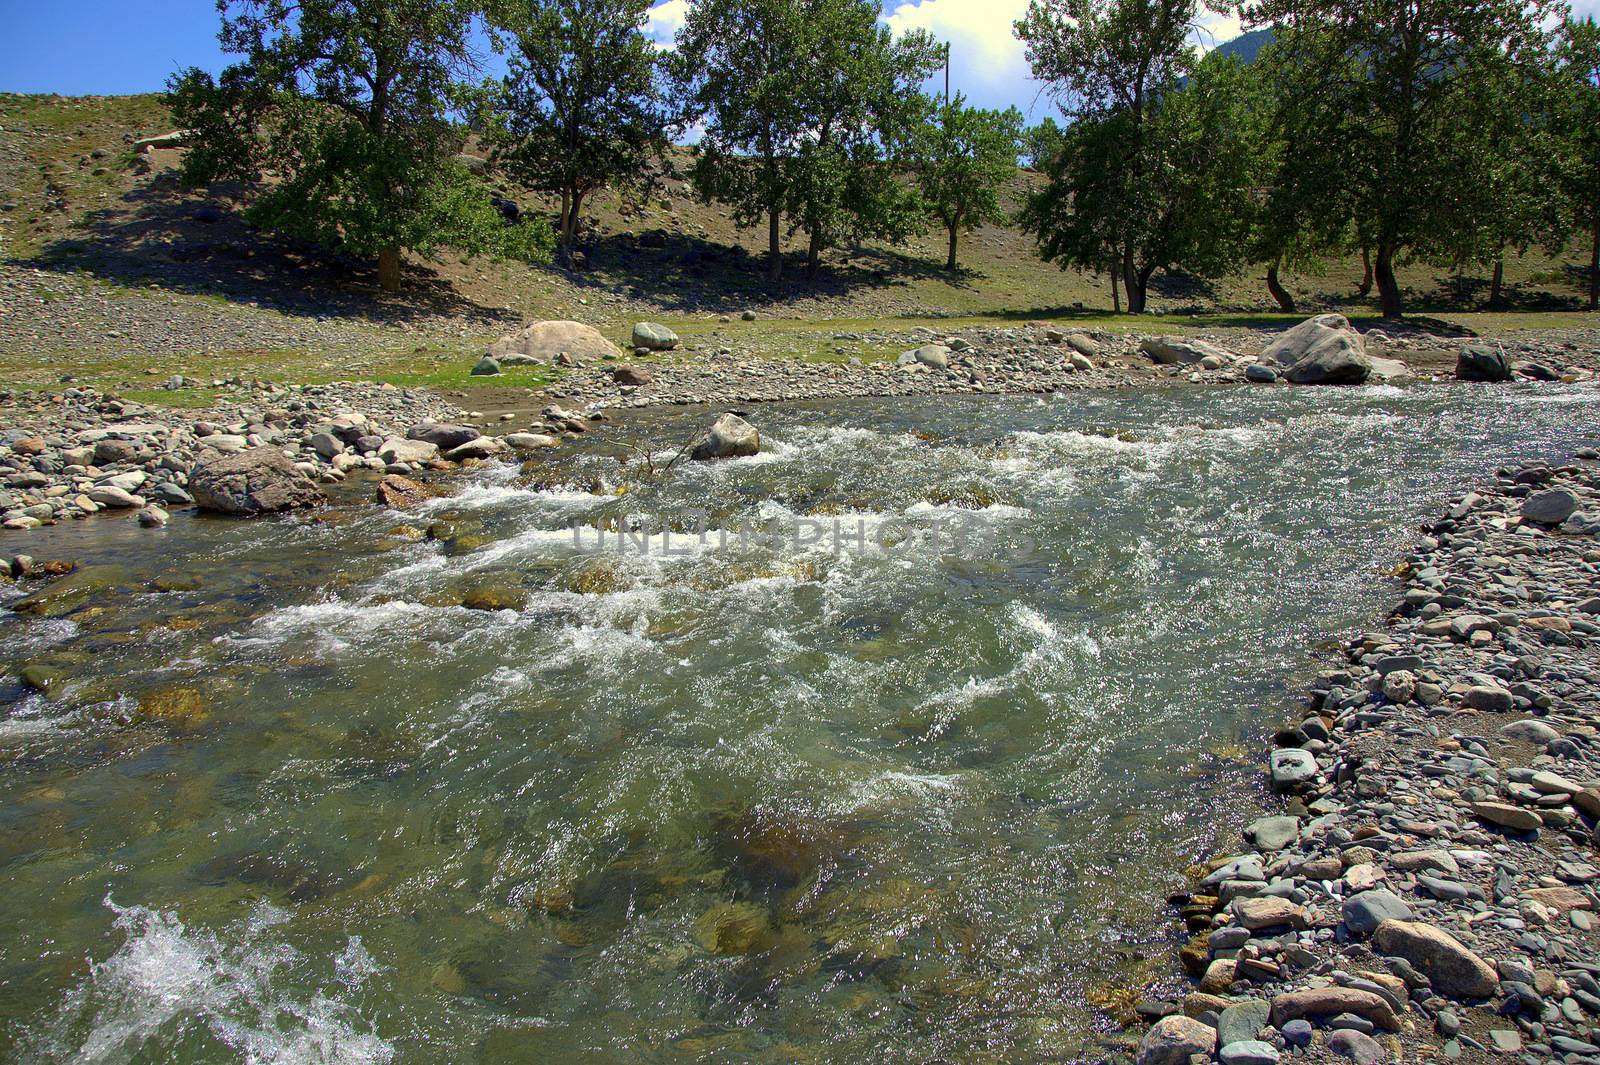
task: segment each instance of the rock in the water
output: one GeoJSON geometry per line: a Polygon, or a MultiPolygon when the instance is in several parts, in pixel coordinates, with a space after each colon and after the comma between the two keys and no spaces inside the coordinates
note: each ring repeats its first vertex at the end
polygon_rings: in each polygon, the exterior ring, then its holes
{"type": "Polygon", "coordinates": [[[1565,521],[1578,509],[1579,501],[1575,494],[1565,489],[1553,489],[1532,494],[1524,502],[1521,509],[1522,520],[1547,525],[1558,525],[1565,521]]]}
{"type": "Polygon", "coordinates": [[[622,355],[621,350],[593,328],[574,321],[554,320],[533,323],[514,333],[501,337],[489,346],[486,354],[497,359],[514,353],[554,362],[556,355],[564,353],[578,359],[618,358],[622,355]]]}
{"type": "Polygon", "coordinates": [[[634,325],[631,336],[633,347],[651,350],[670,350],[677,347],[680,341],[676,333],[667,327],[651,322],[641,322],[634,325]]]}
{"type": "Polygon", "coordinates": [[[1291,816],[1271,816],[1258,819],[1245,828],[1245,834],[1261,851],[1277,851],[1292,844],[1298,836],[1299,828],[1299,819],[1291,816]]]}
{"type": "Polygon", "coordinates": [[[201,460],[191,472],[188,487],[199,509],[234,515],[251,515],[320,504],[325,498],[320,488],[296,467],[282,451],[268,447],[259,447],[232,454],[218,454],[201,460]]]}
{"type": "Polygon", "coordinates": [[[1481,344],[1465,345],[1459,353],[1455,369],[1456,379],[1474,382],[1503,382],[1512,380],[1512,365],[1502,351],[1481,344]]]}
{"type": "Polygon", "coordinates": [[[1140,344],[1140,350],[1157,363],[1166,364],[1199,364],[1209,356],[1214,356],[1226,362],[1231,361],[1232,354],[1221,348],[1201,340],[1170,336],[1145,338],[1140,344]]]}
{"type": "Polygon", "coordinates": [[[473,367],[471,371],[471,376],[493,376],[501,373],[500,363],[493,357],[489,355],[483,355],[473,367]]]}
{"type": "Polygon", "coordinates": [[[487,458],[503,453],[510,448],[501,438],[480,436],[447,450],[446,458],[458,462],[467,459],[487,458]]]}
{"type": "Polygon", "coordinates": [[[756,455],[760,448],[760,436],[756,428],[734,413],[723,413],[711,426],[704,440],[695,446],[690,457],[695,460],[705,460],[756,455]]]}
{"type": "Polygon", "coordinates": [[[517,450],[531,450],[555,447],[559,445],[558,437],[540,433],[510,433],[502,438],[506,444],[517,450]]]}
{"type": "Polygon", "coordinates": [[[1245,368],[1244,375],[1247,381],[1258,383],[1274,383],[1278,378],[1278,373],[1270,366],[1263,363],[1252,363],[1245,368]]]}
{"type": "Polygon", "coordinates": [[[1380,924],[1373,937],[1373,946],[1380,953],[1403,958],[1430,980],[1435,990],[1452,997],[1485,998],[1493,994],[1498,984],[1497,974],[1490,965],[1447,932],[1426,923],[1398,920],[1387,920],[1380,924]]]}
{"type": "Polygon", "coordinates": [[[137,519],[141,526],[149,528],[159,528],[165,526],[170,519],[166,510],[154,505],[149,505],[138,512],[137,519]]]}
{"type": "Polygon", "coordinates": [[[1141,1042],[1136,1065],[1189,1065],[1191,1055],[1203,1054],[1209,1057],[1216,1048],[1216,1030],[1200,1021],[1179,1015],[1164,1018],[1151,1027],[1141,1042]]]}
{"type": "Polygon", "coordinates": [[[378,502],[391,508],[401,508],[413,506],[426,500],[443,496],[448,494],[442,490],[402,476],[390,474],[384,477],[377,487],[376,496],[378,502]]]}
{"type": "Polygon", "coordinates": [[[1291,789],[1311,781],[1317,773],[1318,764],[1314,756],[1309,752],[1299,748],[1281,748],[1273,751],[1270,757],[1270,769],[1272,782],[1275,787],[1282,789],[1291,789]]]}
{"type": "Polygon", "coordinates": [[[1360,935],[1371,934],[1385,919],[1410,920],[1413,915],[1412,911],[1405,901],[1388,889],[1377,888],[1355,894],[1344,901],[1342,910],[1344,922],[1351,932],[1360,935]]]}

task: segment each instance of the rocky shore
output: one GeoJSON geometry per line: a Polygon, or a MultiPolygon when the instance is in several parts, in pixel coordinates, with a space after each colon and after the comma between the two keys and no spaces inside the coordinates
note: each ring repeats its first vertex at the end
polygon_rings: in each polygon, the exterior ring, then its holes
{"type": "Polygon", "coordinates": [[[1277,732],[1268,772],[1284,808],[1249,825],[1239,849],[1195,869],[1193,888],[1173,898],[1192,937],[1179,953],[1192,981],[1181,995],[1158,995],[1138,1007],[1151,1026],[1137,1051],[1140,1065],[1219,1060],[1230,1065],[1268,1065],[1279,1060],[1428,1061],[1600,1062],[1600,867],[1600,521],[1600,453],[1590,450],[1565,465],[1500,469],[1493,483],[1465,495],[1427,531],[1401,568],[1405,594],[1383,628],[1348,641],[1343,664],[1316,677],[1303,717],[1277,732]]]}

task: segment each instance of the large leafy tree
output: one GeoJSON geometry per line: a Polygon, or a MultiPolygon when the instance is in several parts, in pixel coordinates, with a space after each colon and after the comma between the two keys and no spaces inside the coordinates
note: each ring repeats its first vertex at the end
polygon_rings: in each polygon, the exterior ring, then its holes
{"type": "Polygon", "coordinates": [[[1589,236],[1588,308],[1594,310],[1600,309],[1600,28],[1592,18],[1567,20],[1562,30],[1556,80],[1557,145],[1561,184],[1574,219],[1589,236]]]}
{"type": "Polygon", "coordinates": [[[655,164],[666,151],[674,124],[666,99],[660,53],[643,31],[648,19],[649,0],[490,0],[485,9],[500,46],[510,50],[509,73],[490,92],[489,126],[498,161],[523,185],[561,197],[558,249],[564,259],[569,255],[585,198],[605,185],[648,188],[655,164]]]}
{"type": "Polygon", "coordinates": [[[1015,175],[1023,115],[1015,108],[999,111],[971,107],[959,93],[954,99],[932,108],[932,120],[921,125],[917,134],[915,150],[919,186],[930,213],[941,223],[948,235],[947,269],[956,270],[959,235],[985,222],[1001,222],[1006,218],[998,196],[1001,185],[1015,175]]]}
{"type": "MultiPolygon", "coordinates": [[[[1404,256],[1448,260],[1461,254],[1465,209],[1485,202],[1480,194],[1486,168],[1504,175],[1494,159],[1505,144],[1491,132],[1512,101],[1484,87],[1509,85],[1520,71],[1543,64],[1549,51],[1545,26],[1556,9],[1554,0],[1256,0],[1242,8],[1248,25],[1273,27],[1278,64],[1289,77],[1306,80],[1295,94],[1310,108],[1300,133],[1338,151],[1333,160],[1354,230],[1374,249],[1373,269],[1384,315],[1398,318],[1405,306],[1394,268],[1404,256]]],[[[1281,177],[1292,182],[1302,170],[1286,170],[1281,177]]],[[[1296,193],[1294,199],[1309,203],[1313,197],[1296,193]]]]}
{"type": "Polygon", "coordinates": [[[1025,45],[1034,76],[1045,82],[1071,123],[1061,157],[1048,167],[1054,187],[1046,190],[1039,210],[1030,213],[1036,224],[1057,227],[1056,239],[1040,228],[1042,250],[1062,262],[1093,268],[1111,268],[1125,286],[1130,312],[1143,312],[1149,276],[1160,265],[1148,238],[1153,219],[1162,206],[1154,197],[1159,170],[1150,126],[1164,96],[1174,92],[1194,60],[1193,50],[1186,43],[1198,15],[1198,0],[1034,0],[1014,29],[1025,45]],[[1082,193],[1082,207],[1069,189],[1082,193]],[[1092,203],[1097,217],[1086,216],[1092,203]]]}
{"type": "Polygon", "coordinates": [[[673,59],[675,78],[689,114],[704,124],[692,177],[701,196],[730,205],[738,225],[767,224],[770,277],[782,276],[781,240],[785,226],[808,234],[808,265],[814,271],[824,248],[841,240],[869,236],[900,237],[913,230],[918,218],[915,196],[895,178],[895,169],[919,112],[916,87],[931,73],[943,52],[918,30],[896,39],[879,21],[880,7],[876,0],[699,0],[690,7],[673,59]]]}
{"type": "Polygon", "coordinates": [[[223,50],[243,57],[215,79],[196,68],[182,72],[169,84],[169,101],[179,122],[198,131],[185,162],[185,176],[196,184],[231,178],[261,184],[249,212],[262,226],[361,257],[376,258],[380,282],[387,291],[400,288],[402,248],[426,255],[442,247],[536,255],[548,250],[548,229],[534,222],[507,228],[479,182],[455,158],[463,138],[448,117],[462,78],[473,66],[468,39],[472,8],[459,0],[221,0],[223,50]]]}

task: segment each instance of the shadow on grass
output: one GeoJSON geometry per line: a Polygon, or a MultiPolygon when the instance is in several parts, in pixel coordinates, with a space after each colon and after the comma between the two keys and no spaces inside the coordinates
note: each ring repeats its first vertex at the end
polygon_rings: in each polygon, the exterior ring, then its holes
{"type": "Polygon", "coordinates": [[[408,264],[401,293],[384,293],[377,284],[375,264],[324,250],[314,244],[262,234],[242,218],[244,190],[237,186],[214,186],[202,199],[181,187],[174,171],[166,171],[124,195],[118,204],[89,213],[80,223],[81,235],[57,240],[25,263],[32,267],[91,277],[126,287],[155,288],[262,306],[295,316],[340,318],[388,325],[434,317],[459,317],[485,327],[514,324],[519,316],[502,309],[484,307],[461,296],[448,282],[424,267],[408,264]]]}

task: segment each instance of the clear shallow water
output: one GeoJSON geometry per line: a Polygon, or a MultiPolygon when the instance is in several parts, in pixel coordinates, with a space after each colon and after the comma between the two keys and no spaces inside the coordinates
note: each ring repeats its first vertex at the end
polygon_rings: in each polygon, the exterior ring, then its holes
{"type": "MultiPolygon", "coordinates": [[[[649,483],[595,441],[532,470],[488,469],[422,516],[344,507],[317,521],[177,521],[161,534],[103,520],[5,546],[93,565],[98,590],[39,619],[0,614],[10,658],[60,667],[68,679],[53,703],[11,689],[0,723],[0,1058],[100,1062],[1020,1061],[1091,1053],[1120,990],[1163,968],[1162,898],[1188,864],[1251,812],[1254,756],[1322,637],[1373,622],[1392,596],[1380,576],[1447,496],[1503,461],[1570,451],[1600,420],[1600,391],[1379,389],[1156,391],[1036,399],[846,402],[754,410],[770,449],[756,459],[679,467],[649,483]],[[703,509],[709,537],[596,552],[593,532],[645,512],[690,529],[703,509]],[[199,691],[203,718],[167,723],[139,715],[138,699],[173,687],[199,691]],[[466,610],[461,597],[487,591],[523,597],[517,610],[466,610]],[[386,534],[403,519],[447,538],[406,544],[386,534]],[[774,539],[717,536],[764,524],[774,539]],[[833,552],[832,521],[854,542],[833,552]]],[[[655,441],[663,464],[705,413],[651,414],[620,434],[655,441]]]]}

